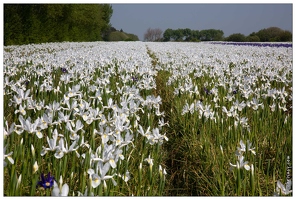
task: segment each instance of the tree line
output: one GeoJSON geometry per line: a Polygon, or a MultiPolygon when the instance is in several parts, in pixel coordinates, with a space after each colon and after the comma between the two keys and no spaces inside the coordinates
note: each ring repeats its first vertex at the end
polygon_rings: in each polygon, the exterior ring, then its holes
{"type": "Polygon", "coordinates": [[[290,31],[279,29],[281,28],[275,27],[270,27],[268,28],[259,30],[258,32],[254,32],[247,36],[244,35],[240,33],[236,33],[231,35],[224,39],[227,41],[240,42],[285,42],[292,41],[292,34],[290,31]]]}
{"type": "Polygon", "coordinates": [[[96,41],[105,40],[109,36],[105,33],[110,29],[110,21],[113,11],[112,6],[108,4],[4,4],[4,45],[8,45],[51,42],[74,41],[96,41]]]}
{"type": "Polygon", "coordinates": [[[160,28],[154,29],[150,28],[145,32],[144,36],[144,40],[147,41],[216,41],[223,40],[224,31],[220,30],[212,29],[204,30],[198,31],[200,30],[192,30],[188,28],[182,29],[174,29],[176,30],[170,29],[166,29],[163,33],[160,28]],[[160,36],[163,35],[163,37],[160,36]]]}
{"type": "Polygon", "coordinates": [[[259,30],[258,32],[254,32],[247,36],[240,33],[236,33],[232,34],[227,37],[224,37],[224,31],[215,29],[199,30],[192,30],[188,28],[182,29],[176,29],[174,30],[169,28],[162,32],[162,30],[158,28],[154,29],[150,28],[145,32],[144,37],[144,41],[188,41],[192,42],[201,41],[222,41],[245,42],[283,42],[292,41],[292,33],[289,31],[281,29],[277,27],[271,27],[259,30]]]}

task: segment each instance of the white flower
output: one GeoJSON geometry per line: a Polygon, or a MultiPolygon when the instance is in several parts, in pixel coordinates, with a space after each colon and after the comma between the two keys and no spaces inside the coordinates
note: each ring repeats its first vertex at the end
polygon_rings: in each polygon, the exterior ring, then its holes
{"type": "Polygon", "coordinates": [[[68,196],[69,191],[69,187],[68,184],[64,184],[63,187],[60,181],[60,188],[56,182],[55,180],[54,182],[54,187],[51,193],[52,196],[68,196]]]}
{"type": "Polygon", "coordinates": [[[238,146],[236,153],[234,153],[238,156],[242,155],[243,152],[250,151],[255,155],[256,155],[256,153],[254,149],[256,148],[254,147],[252,148],[251,146],[252,144],[248,139],[247,142],[248,147],[246,149],[246,146],[242,140],[240,140],[240,145],[241,145],[240,149],[238,146]]]}
{"type": "Polygon", "coordinates": [[[126,182],[129,180],[130,180],[131,176],[130,178],[130,174],[128,170],[127,170],[125,174],[123,175],[117,175],[120,177],[126,182]]]}
{"type": "MultiPolygon", "coordinates": [[[[5,160],[6,157],[10,162],[12,164],[14,164],[14,159],[12,157],[13,152],[11,152],[7,154],[5,154],[7,145],[4,147],[3,153],[4,151],[4,160],[5,160]]],[[[8,164],[4,161],[4,166],[4,167],[8,164]]]]}
{"type": "Polygon", "coordinates": [[[47,140],[49,147],[50,148],[43,147],[45,146],[41,147],[44,149],[41,152],[41,156],[43,156],[49,151],[54,151],[60,147],[56,145],[58,134],[57,135],[57,131],[56,129],[54,130],[53,139],[49,139],[47,135],[47,140]]]}
{"type": "Polygon", "coordinates": [[[153,166],[153,159],[149,157],[151,156],[149,155],[150,156],[143,161],[147,161],[149,165],[153,166]]]}
{"type": "Polygon", "coordinates": [[[290,180],[287,181],[286,186],[286,188],[278,179],[277,183],[277,187],[276,189],[278,193],[282,194],[287,195],[293,192],[291,191],[293,190],[290,190],[292,185],[292,181],[290,180]]]}
{"type": "Polygon", "coordinates": [[[250,166],[248,165],[248,161],[245,161],[244,163],[244,155],[243,157],[242,155],[238,157],[239,161],[238,160],[236,165],[235,165],[231,163],[230,162],[231,168],[232,169],[234,167],[239,168],[237,169],[244,168],[247,170],[250,170],[250,166]]]}
{"type": "Polygon", "coordinates": [[[106,174],[110,168],[110,163],[108,162],[104,164],[102,164],[104,163],[99,161],[98,165],[97,166],[96,172],[92,169],[88,169],[87,174],[88,172],[91,181],[92,187],[95,188],[101,184],[101,181],[103,181],[104,187],[107,187],[106,180],[111,179],[113,183],[114,186],[118,185],[117,184],[113,178],[116,174],[110,175],[106,175],[106,174]],[[99,172],[100,176],[98,174],[99,172]]]}

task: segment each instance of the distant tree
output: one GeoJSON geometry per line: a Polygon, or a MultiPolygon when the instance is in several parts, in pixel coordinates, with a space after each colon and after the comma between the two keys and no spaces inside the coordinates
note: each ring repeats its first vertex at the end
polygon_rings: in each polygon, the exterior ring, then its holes
{"type": "Polygon", "coordinates": [[[246,39],[245,35],[244,35],[240,33],[234,33],[236,34],[231,34],[231,35],[227,37],[226,41],[241,42],[245,42],[246,40],[246,39]]]}
{"type": "Polygon", "coordinates": [[[191,33],[191,38],[192,36],[191,41],[198,41],[200,37],[200,32],[197,30],[192,30],[191,33]]]}
{"type": "Polygon", "coordinates": [[[269,36],[267,31],[265,30],[267,29],[263,29],[259,30],[256,34],[260,39],[261,42],[264,42],[269,41],[270,36],[269,36]]]}
{"type": "Polygon", "coordinates": [[[178,30],[174,30],[172,31],[173,35],[172,33],[172,38],[176,41],[181,41],[183,38],[183,33],[182,29],[176,29],[178,30]]]}
{"type": "Polygon", "coordinates": [[[199,41],[200,33],[198,30],[192,30],[188,28],[182,29],[178,29],[174,30],[169,28],[165,30],[163,34],[163,41],[195,41],[199,41]]]}
{"type": "Polygon", "coordinates": [[[148,28],[145,33],[144,36],[144,41],[153,41],[153,30],[150,28],[148,28]]]}
{"type": "Polygon", "coordinates": [[[182,30],[183,35],[183,39],[186,41],[190,41],[192,38],[192,30],[188,28],[186,28],[182,30]]]}
{"type": "Polygon", "coordinates": [[[155,28],[157,29],[154,29],[154,33],[155,37],[154,41],[160,41],[161,40],[163,31],[159,28],[155,28]]]}
{"type": "Polygon", "coordinates": [[[271,27],[266,29],[268,32],[270,36],[269,42],[270,41],[280,41],[280,34],[285,31],[283,31],[283,30],[277,27],[271,27]]]}
{"type": "Polygon", "coordinates": [[[173,30],[169,28],[170,29],[166,29],[163,34],[163,40],[166,41],[170,41],[172,39],[173,31],[173,30]]]}
{"type": "Polygon", "coordinates": [[[139,41],[139,39],[137,35],[129,33],[127,33],[127,36],[130,38],[127,40],[132,41],[139,41]]]}
{"type": "Polygon", "coordinates": [[[256,35],[250,35],[246,37],[246,41],[251,42],[260,42],[260,38],[256,35]]]}
{"type": "MultiPolygon", "coordinates": [[[[260,39],[261,42],[273,42],[282,41],[283,38],[285,41],[285,37],[282,37],[281,39],[281,35],[287,35],[289,34],[288,31],[284,34],[285,31],[277,27],[270,27],[268,28],[259,30],[256,34],[260,39]]],[[[291,35],[291,40],[292,38],[292,33],[291,35]]]]}
{"type": "Polygon", "coordinates": [[[148,28],[145,33],[144,36],[144,40],[147,41],[160,41],[162,36],[162,30],[158,28],[152,29],[153,28],[148,28]]]}
{"type": "Polygon", "coordinates": [[[211,29],[207,29],[209,30],[201,30],[199,33],[199,39],[202,41],[222,41],[223,39],[224,32],[221,30],[211,29]]]}
{"type": "Polygon", "coordinates": [[[286,30],[287,31],[282,31],[284,32],[280,33],[279,38],[280,36],[280,41],[284,42],[291,41],[292,41],[292,33],[291,32],[286,30]]]}

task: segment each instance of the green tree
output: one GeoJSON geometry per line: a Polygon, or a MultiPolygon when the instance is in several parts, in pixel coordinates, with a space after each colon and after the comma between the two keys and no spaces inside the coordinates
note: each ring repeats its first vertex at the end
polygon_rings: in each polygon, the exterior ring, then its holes
{"type": "Polygon", "coordinates": [[[231,34],[231,35],[227,37],[226,41],[241,42],[245,42],[246,40],[246,39],[245,35],[244,35],[240,33],[234,33],[236,34],[231,34]]]}
{"type": "Polygon", "coordinates": [[[170,41],[172,39],[173,31],[173,30],[169,28],[165,30],[163,34],[163,40],[166,41],[170,41]]]}
{"type": "Polygon", "coordinates": [[[22,18],[19,12],[20,11],[19,6],[20,5],[12,6],[8,4],[4,4],[4,25],[3,23],[4,29],[4,45],[13,44],[23,41],[23,37],[22,32],[23,28],[22,27],[22,18]]]}
{"type": "Polygon", "coordinates": [[[103,4],[102,9],[103,13],[102,20],[103,18],[102,31],[102,38],[105,39],[106,39],[107,34],[106,33],[107,31],[108,33],[109,29],[111,26],[110,20],[113,13],[113,10],[111,5],[107,4],[103,4]]]}
{"type": "Polygon", "coordinates": [[[289,31],[282,31],[284,32],[280,33],[279,38],[280,36],[280,41],[285,42],[292,41],[292,33],[289,31]]]}
{"type": "Polygon", "coordinates": [[[202,41],[222,41],[223,39],[224,32],[221,30],[212,29],[209,29],[205,30],[201,30],[199,33],[199,39],[202,41]]]}
{"type": "Polygon", "coordinates": [[[192,40],[199,40],[200,34],[201,33],[197,30],[192,30],[191,34],[192,32],[192,40]]]}
{"type": "Polygon", "coordinates": [[[183,37],[185,37],[184,40],[186,41],[190,41],[192,38],[192,30],[188,28],[186,28],[182,30],[183,32],[183,37]]]}
{"type": "Polygon", "coordinates": [[[173,30],[173,34],[172,37],[175,41],[179,41],[182,40],[183,36],[183,32],[182,29],[176,29],[178,30],[173,30]]]}
{"type": "Polygon", "coordinates": [[[256,35],[250,35],[246,37],[246,40],[249,42],[260,42],[260,38],[256,35]]]}
{"type": "MultiPolygon", "coordinates": [[[[274,42],[281,41],[285,38],[281,38],[281,36],[285,31],[277,27],[270,27],[268,28],[259,30],[256,34],[260,39],[261,42],[274,42]]],[[[292,33],[291,36],[292,38],[292,33]]]]}
{"type": "Polygon", "coordinates": [[[110,21],[113,11],[111,5],[105,4],[4,4],[4,45],[35,43],[69,41],[93,41],[102,40],[105,31],[109,29],[110,25],[110,21]]]}

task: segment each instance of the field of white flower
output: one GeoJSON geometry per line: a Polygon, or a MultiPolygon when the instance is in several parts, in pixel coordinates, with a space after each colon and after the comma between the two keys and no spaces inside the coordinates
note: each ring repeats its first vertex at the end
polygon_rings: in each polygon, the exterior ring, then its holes
{"type": "Polygon", "coordinates": [[[4,141],[4,196],[173,196],[259,196],[292,195],[292,173],[291,169],[292,149],[292,47],[274,47],[242,46],[202,43],[91,42],[87,43],[53,43],[4,47],[3,65],[4,141]]]}

